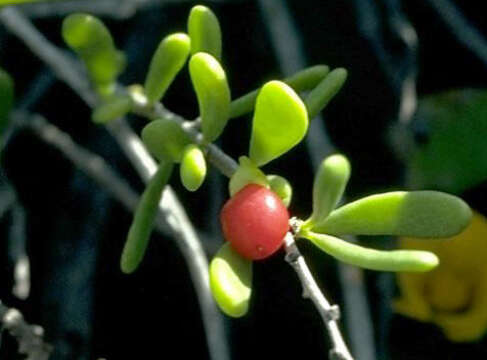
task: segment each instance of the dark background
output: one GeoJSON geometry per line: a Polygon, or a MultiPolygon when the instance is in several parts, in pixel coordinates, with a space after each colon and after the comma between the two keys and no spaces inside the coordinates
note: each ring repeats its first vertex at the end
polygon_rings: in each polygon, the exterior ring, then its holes
{"type": "MultiPolygon", "coordinates": [[[[60,154],[27,131],[20,131],[9,141],[2,155],[2,191],[14,191],[25,214],[25,236],[32,274],[32,292],[27,301],[21,301],[12,296],[12,264],[8,239],[15,219],[10,210],[1,217],[0,266],[0,299],[10,306],[18,307],[29,321],[44,326],[48,340],[56,347],[52,359],[120,359],[208,357],[198,304],[183,259],[173,241],[154,234],[144,262],[135,275],[125,276],[119,271],[119,257],[132,216],[60,154]]],[[[401,187],[404,167],[388,139],[389,129],[397,120],[401,82],[417,61],[417,89],[419,95],[460,87],[486,87],[487,64],[462,44],[428,1],[351,0],[343,1],[287,1],[304,46],[304,55],[309,65],[322,63],[349,69],[349,78],[344,88],[324,112],[326,128],[335,146],[350,157],[354,169],[347,194],[351,199],[378,190],[401,187]],[[419,38],[417,57],[407,49],[391,25],[391,19],[397,11],[413,25],[419,38]]],[[[302,299],[300,285],[281,252],[272,258],[255,264],[251,311],[245,318],[227,321],[233,359],[263,358],[265,354],[282,359],[300,358],[324,359],[329,349],[328,338],[320,319],[310,302],[302,299]]],[[[69,88],[55,79],[52,73],[15,38],[11,36],[0,25],[0,64],[15,78],[17,105],[41,114],[73,137],[76,142],[101,155],[140,192],[143,188],[142,183],[106,131],[90,122],[90,111],[69,88]]],[[[283,77],[268,31],[257,3],[253,1],[207,2],[220,19],[224,44],[223,63],[228,76],[234,98],[270,79],[283,77]]],[[[487,353],[485,342],[460,345],[449,343],[437,328],[390,314],[386,301],[382,301],[381,275],[365,272],[380,359],[437,359],[484,358],[487,353]]],[[[150,58],[160,39],[170,32],[185,30],[187,14],[194,3],[183,1],[139,11],[134,17],[124,20],[103,17],[113,34],[117,45],[126,51],[129,66],[121,78],[123,84],[142,83],[150,58]]],[[[291,212],[305,216],[311,209],[312,166],[304,145],[271,164],[265,172],[281,174],[290,180],[295,191],[291,212]]],[[[214,187],[208,182],[195,194],[189,194],[181,188],[176,174],[171,182],[195,224],[208,240],[207,249],[210,256],[222,241],[217,221],[214,187]]],[[[343,299],[333,259],[303,243],[300,247],[325,294],[334,302],[342,305],[343,299]]],[[[187,74],[181,74],[168,93],[165,103],[170,109],[188,118],[197,116],[197,104],[187,74]]],[[[232,121],[221,140],[221,147],[235,158],[247,151],[250,117],[232,121]]],[[[454,1],[465,18],[487,36],[485,17],[477,2],[454,1]]],[[[54,43],[64,48],[60,34],[61,17],[34,19],[36,26],[54,43]]],[[[15,342],[4,335],[0,358],[16,359],[15,342]]],[[[484,207],[482,186],[463,195],[478,208],[484,207]]],[[[130,123],[139,130],[144,122],[133,117],[130,123]]],[[[219,196],[226,196],[226,182],[224,178],[219,196]]]]}

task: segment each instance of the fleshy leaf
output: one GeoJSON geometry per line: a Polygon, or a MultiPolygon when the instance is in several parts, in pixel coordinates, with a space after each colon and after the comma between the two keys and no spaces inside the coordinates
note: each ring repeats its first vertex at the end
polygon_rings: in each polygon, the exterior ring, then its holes
{"type": "Polygon", "coordinates": [[[177,33],[165,37],[160,43],[155,53],[152,58],[146,78],[144,86],[148,102],[152,104],[160,100],[164,95],[178,73],[184,65],[189,54],[190,48],[190,40],[187,34],[181,33],[177,33]]]}
{"type": "Polygon", "coordinates": [[[423,237],[448,237],[458,234],[469,224],[472,214],[468,205],[459,198],[445,193],[432,191],[402,192],[398,191],[369,196],[343,206],[334,211],[318,226],[312,227],[312,231],[334,235],[345,234],[368,235],[389,235],[423,237]]]}
{"type": "Polygon", "coordinates": [[[239,159],[239,167],[231,178],[229,182],[229,190],[230,196],[232,196],[245,186],[251,183],[261,185],[268,188],[269,184],[268,180],[263,172],[247,157],[241,156],[239,159]]]}
{"type": "Polygon", "coordinates": [[[206,165],[206,161],[203,153],[198,146],[194,144],[191,144],[186,146],[183,153],[180,169],[180,176],[183,186],[189,191],[196,191],[202,184],[206,176],[207,169],[206,165]]]}
{"type": "Polygon", "coordinates": [[[268,175],[267,178],[271,190],[276,193],[283,202],[286,207],[288,207],[292,199],[292,194],[293,190],[291,184],[284,177],[277,175],[268,175]]]}
{"type": "Polygon", "coordinates": [[[287,152],[301,141],[305,135],[308,127],[308,118],[306,109],[303,103],[297,94],[289,86],[282,82],[278,81],[270,81],[263,86],[257,98],[255,111],[253,120],[252,133],[250,143],[249,157],[259,166],[263,165],[287,152]]]}
{"type": "Polygon", "coordinates": [[[313,119],[318,113],[324,109],[329,102],[338,92],[342,87],[347,77],[347,71],[342,68],[337,68],[332,71],[322,80],[320,84],[309,93],[305,99],[305,103],[310,119],[313,119]]]}
{"type": "Polygon", "coordinates": [[[0,134],[2,134],[8,124],[10,110],[11,110],[13,105],[14,99],[14,84],[12,79],[10,75],[2,69],[0,67],[0,134]]]}
{"type": "Polygon", "coordinates": [[[192,8],[188,20],[188,33],[191,39],[191,53],[195,54],[199,52],[204,52],[210,54],[218,60],[221,60],[222,45],[220,24],[214,13],[209,8],[199,5],[192,8]]]}
{"type": "Polygon", "coordinates": [[[362,247],[332,236],[324,234],[318,234],[310,232],[303,232],[302,236],[306,238],[322,250],[341,261],[350,264],[364,268],[373,270],[386,271],[419,272],[430,271],[438,265],[439,261],[435,254],[427,251],[407,250],[400,250],[384,251],[367,248],[362,247]]]}
{"type": "Polygon", "coordinates": [[[177,122],[169,119],[159,119],[153,121],[144,127],[142,131],[142,140],[152,154],[160,160],[170,160],[178,163],[181,161],[184,150],[187,145],[191,143],[191,139],[184,131],[177,122]]]}
{"type": "MultiPolygon", "coordinates": [[[[283,81],[292,88],[297,93],[314,89],[329,72],[329,67],[325,65],[316,65],[300,71],[291,76],[284,79],[283,81]]],[[[254,109],[256,99],[261,88],[259,88],[232,101],[230,108],[230,118],[238,117],[250,112],[254,109]]]]}
{"type": "Polygon", "coordinates": [[[323,160],[314,179],[313,190],[313,212],[309,220],[303,224],[306,228],[315,227],[319,227],[329,214],[335,207],[342,196],[349,178],[351,170],[349,161],[343,155],[337,154],[328,157],[323,160]]]}
{"type": "Polygon", "coordinates": [[[229,118],[230,92],[225,73],[218,61],[213,56],[202,52],[191,57],[189,67],[191,78],[197,97],[200,111],[202,132],[204,139],[208,142],[214,141],[222,132],[229,118]]]}
{"type": "Polygon", "coordinates": [[[161,199],[163,190],[169,179],[173,168],[172,162],[162,162],[148,184],[140,200],[136,210],[132,224],[130,228],[120,261],[121,269],[124,273],[131,273],[136,270],[143,258],[148,244],[157,212],[159,203],[161,199]]]}
{"type": "Polygon", "coordinates": [[[248,310],[251,293],[252,271],[252,262],[242,257],[231,248],[230,243],[226,242],[217,253],[210,264],[209,274],[211,291],[217,303],[223,312],[228,315],[235,318],[244,316],[248,310]]]}
{"type": "Polygon", "coordinates": [[[132,101],[131,97],[126,95],[120,96],[114,96],[99,106],[95,109],[92,115],[92,119],[94,123],[101,124],[105,124],[113,120],[124,116],[131,110],[132,106],[132,101]]]}
{"type": "Polygon", "coordinates": [[[125,56],[119,51],[115,47],[113,39],[109,31],[99,19],[89,14],[77,13],[69,16],[63,21],[62,34],[65,41],[83,60],[94,83],[98,86],[103,89],[112,85],[117,77],[125,67],[126,63],[125,56]]]}

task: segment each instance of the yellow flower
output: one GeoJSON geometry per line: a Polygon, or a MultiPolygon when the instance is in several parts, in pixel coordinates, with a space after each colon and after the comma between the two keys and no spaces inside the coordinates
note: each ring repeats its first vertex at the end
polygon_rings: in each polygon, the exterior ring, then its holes
{"type": "Polygon", "coordinates": [[[442,240],[432,239],[400,238],[400,247],[406,249],[418,249],[430,251],[436,254],[440,260],[440,265],[433,271],[426,273],[401,273],[397,275],[397,279],[401,296],[394,304],[395,310],[403,315],[411,317],[420,321],[433,323],[441,327],[448,340],[459,342],[465,342],[474,341],[483,336],[487,328],[487,218],[475,212],[471,223],[465,231],[454,237],[442,240]]]}

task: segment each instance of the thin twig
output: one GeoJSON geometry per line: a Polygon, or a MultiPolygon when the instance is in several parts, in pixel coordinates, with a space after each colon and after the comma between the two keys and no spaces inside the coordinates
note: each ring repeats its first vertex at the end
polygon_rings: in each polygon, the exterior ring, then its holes
{"type": "Polygon", "coordinates": [[[0,324],[17,340],[20,354],[27,355],[27,360],[47,360],[52,352],[52,346],[43,341],[43,336],[44,332],[41,326],[27,324],[21,313],[16,309],[6,307],[0,300],[0,324]]]}
{"type": "MultiPolygon", "coordinates": [[[[161,220],[165,218],[171,228],[174,240],[179,247],[187,263],[200,306],[209,351],[212,358],[222,360],[230,358],[223,323],[223,317],[213,301],[209,286],[207,258],[194,229],[177,197],[170,187],[166,187],[160,204],[161,214],[157,217],[156,228],[162,227],[161,220]]],[[[13,8],[7,8],[0,11],[0,19],[9,30],[23,41],[29,49],[51,68],[57,77],[69,86],[91,107],[96,106],[97,100],[78,64],[70,59],[59,49],[53,45],[17,10],[13,8]]],[[[147,181],[155,171],[157,165],[147,151],[140,140],[128,126],[124,120],[120,119],[111,123],[108,128],[143,179],[147,181]]]]}

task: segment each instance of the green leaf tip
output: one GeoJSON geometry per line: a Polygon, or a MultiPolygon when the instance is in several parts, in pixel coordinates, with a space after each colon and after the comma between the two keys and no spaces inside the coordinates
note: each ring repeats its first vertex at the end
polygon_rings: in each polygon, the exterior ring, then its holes
{"type": "Polygon", "coordinates": [[[207,169],[206,162],[204,155],[200,148],[196,144],[191,144],[186,146],[183,152],[181,164],[180,169],[180,175],[181,181],[184,187],[189,191],[196,191],[202,184],[206,176],[207,169]]]}
{"type": "Polygon", "coordinates": [[[230,91],[225,72],[218,61],[212,55],[201,52],[192,56],[189,63],[190,76],[197,96],[201,119],[201,124],[204,141],[211,142],[217,139],[223,131],[226,124],[229,118],[229,110],[231,98],[230,91]]]}
{"type": "Polygon", "coordinates": [[[280,81],[270,81],[263,86],[258,95],[254,114],[250,144],[249,156],[259,167],[280,156],[288,151],[300,142],[304,137],[308,128],[308,118],[306,109],[302,101],[292,88],[280,81]]]}
{"type": "Polygon", "coordinates": [[[175,33],[164,38],[160,43],[152,58],[146,78],[144,87],[147,98],[150,104],[160,101],[176,76],[185,64],[190,51],[190,39],[188,35],[183,33],[175,33]]]}
{"type": "Polygon", "coordinates": [[[229,191],[231,197],[248,184],[257,184],[269,188],[269,182],[265,174],[247,157],[241,156],[239,159],[239,166],[236,171],[230,179],[229,184],[229,191]]]}
{"type": "Polygon", "coordinates": [[[312,119],[321,111],[322,111],[331,100],[340,90],[345,82],[348,75],[347,70],[343,68],[337,68],[330,72],[307,96],[305,100],[306,107],[308,111],[310,120],[312,119]]]}
{"type": "Polygon", "coordinates": [[[101,20],[91,15],[82,13],[75,13],[65,18],[62,27],[62,35],[66,43],[81,57],[85,64],[92,80],[97,86],[104,90],[113,84],[116,78],[123,70],[126,64],[126,60],[124,54],[116,49],[113,39],[109,31],[101,20]]]}
{"type": "MultiPolygon", "coordinates": [[[[329,72],[329,67],[325,65],[316,65],[302,70],[282,80],[287,84],[297,93],[310,90],[316,87],[329,72]]],[[[260,90],[261,89],[257,89],[232,101],[230,108],[230,118],[238,117],[250,112],[254,109],[256,99],[260,90]]]]}
{"type": "Polygon", "coordinates": [[[97,107],[93,112],[92,117],[92,121],[97,124],[106,124],[111,121],[124,116],[131,111],[133,103],[131,97],[127,95],[120,96],[115,96],[111,98],[104,103],[97,107]]]}
{"type": "Polygon", "coordinates": [[[13,80],[9,74],[0,67],[0,136],[8,125],[9,119],[9,114],[13,106],[14,102],[14,84],[13,80]]]}
{"type": "Polygon", "coordinates": [[[342,196],[350,176],[351,170],[350,164],[348,160],[344,155],[336,154],[328,157],[323,160],[314,179],[313,190],[313,211],[311,217],[303,224],[306,228],[317,227],[322,223],[338,203],[342,196]]]}
{"type": "Polygon", "coordinates": [[[216,16],[207,6],[197,5],[191,9],[188,19],[188,33],[191,39],[191,53],[195,54],[199,52],[204,52],[210,54],[217,59],[221,61],[222,43],[222,39],[220,25],[216,16]]]}
{"type": "Polygon", "coordinates": [[[291,203],[293,190],[291,185],[288,180],[281,176],[272,174],[267,176],[267,178],[271,190],[278,195],[286,207],[289,207],[290,203],[291,203]]]}
{"type": "Polygon", "coordinates": [[[162,162],[159,166],[156,172],[151,179],[142,195],[134,215],[134,218],[128,233],[126,242],[121,257],[120,264],[122,272],[128,274],[134,272],[137,268],[142,260],[146,251],[159,205],[165,185],[166,185],[172,172],[173,166],[172,162],[162,162]]]}
{"type": "Polygon", "coordinates": [[[345,234],[368,235],[388,235],[422,237],[449,237],[457,234],[467,227],[472,217],[472,212],[467,204],[459,198],[445,193],[434,191],[425,191],[405,192],[399,191],[369,196],[345,205],[335,210],[321,224],[311,227],[314,232],[324,233],[334,235],[345,234]]]}
{"type": "Polygon", "coordinates": [[[243,258],[231,248],[230,243],[226,242],[220,249],[211,262],[209,268],[210,286],[213,296],[221,310],[229,316],[236,318],[244,316],[248,311],[251,293],[252,271],[252,261],[243,258]]]}
{"type": "Polygon", "coordinates": [[[151,122],[144,127],[142,131],[142,139],[149,151],[158,159],[162,161],[170,160],[177,163],[181,162],[185,147],[191,143],[191,140],[189,136],[180,126],[176,121],[169,119],[158,119],[151,122]]]}
{"type": "Polygon", "coordinates": [[[362,247],[329,235],[310,232],[304,232],[300,235],[306,238],[319,248],[330,255],[343,262],[353,265],[372,270],[402,272],[425,272],[434,269],[439,263],[437,256],[431,252],[414,250],[400,250],[384,251],[362,247]]]}

